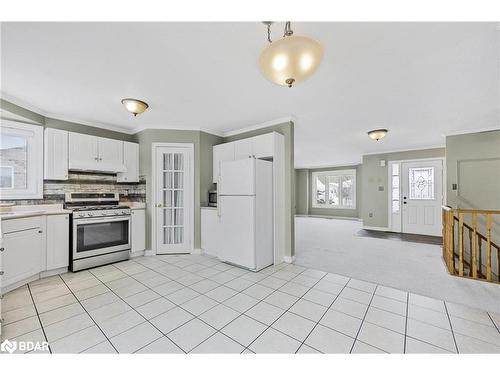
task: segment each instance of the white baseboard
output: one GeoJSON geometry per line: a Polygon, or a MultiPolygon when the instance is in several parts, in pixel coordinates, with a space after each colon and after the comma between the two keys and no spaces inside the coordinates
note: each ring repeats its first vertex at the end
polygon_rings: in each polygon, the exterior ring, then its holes
{"type": "Polygon", "coordinates": [[[305,217],[314,218],[333,219],[345,220],[358,221],[362,221],[362,219],[354,217],[335,216],[327,215],[297,215],[296,213],[295,217],[305,217]]]}
{"type": "Polygon", "coordinates": [[[144,256],[152,256],[156,255],[156,252],[153,250],[145,250],[144,252],[144,256]]]}
{"type": "Polygon", "coordinates": [[[283,262],[289,263],[293,263],[295,260],[296,259],[295,256],[284,256],[283,260],[285,261],[283,262]]]}
{"type": "Polygon", "coordinates": [[[134,258],[142,256],[146,255],[145,254],[145,250],[141,251],[137,251],[133,252],[130,253],[130,257],[131,259],[134,258]]]}
{"type": "Polygon", "coordinates": [[[201,248],[195,248],[191,250],[191,254],[202,254],[203,252],[201,248]]]}
{"type": "Polygon", "coordinates": [[[390,230],[389,228],[385,227],[368,226],[362,226],[362,229],[371,230],[382,231],[389,232],[390,230]]]}

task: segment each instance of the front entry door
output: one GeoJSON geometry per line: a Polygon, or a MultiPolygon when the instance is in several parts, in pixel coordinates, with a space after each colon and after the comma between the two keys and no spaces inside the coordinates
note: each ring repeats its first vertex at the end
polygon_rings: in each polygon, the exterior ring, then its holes
{"type": "Polygon", "coordinates": [[[191,236],[192,225],[191,218],[193,189],[192,184],[191,167],[192,149],[180,147],[169,147],[157,146],[156,151],[156,190],[156,201],[154,205],[156,234],[156,254],[179,253],[185,253],[192,251],[191,236]]]}
{"type": "Polygon", "coordinates": [[[443,160],[402,162],[402,179],[401,183],[402,189],[402,232],[428,235],[441,236],[442,232],[441,223],[442,218],[441,213],[441,206],[443,203],[443,160]]]}

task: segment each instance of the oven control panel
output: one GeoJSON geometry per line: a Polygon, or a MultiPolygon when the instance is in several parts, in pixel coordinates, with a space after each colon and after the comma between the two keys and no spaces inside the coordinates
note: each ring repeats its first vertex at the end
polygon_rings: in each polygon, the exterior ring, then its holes
{"type": "Polygon", "coordinates": [[[101,210],[81,211],[73,212],[73,218],[84,218],[103,217],[124,216],[131,215],[131,210],[129,209],[113,209],[111,210],[101,210]]]}

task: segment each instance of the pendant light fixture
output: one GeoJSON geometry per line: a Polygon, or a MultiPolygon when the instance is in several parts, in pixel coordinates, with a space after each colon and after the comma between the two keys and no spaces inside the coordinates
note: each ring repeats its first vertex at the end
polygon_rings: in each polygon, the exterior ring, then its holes
{"type": "Polygon", "coordinates": [[[388,131],[387,129],[374,129],[376,130],[372,130],[367,133],[369,137],[370,138],[377,141],[385,137],[388,131]]]}
{"type": "Polygon", "coordinates": [[[279,85],[291,87],[306,80],[313,74],[320,64],[323,54],[323,50],[320,44],[316,41],[308,37],[293,35],[290,21],[286,22],[284,32],[283,38],[273,42],[270,35],[270,29],[273,22],[265,21],[264,23],[267,27],[267,39],[269,44],[261,53],[259,63],[262,71],[266,78],[279,85]]]}
{"type": "Polygon", "coordinates": [[[129,112],[131,112],[135,117],[139,114],[141,114],[146,111],[147,108],[149,107],[147,103],[143,101],[136,99],[130,98],[126,98],[121,100],[121,102],[129,112]]]}

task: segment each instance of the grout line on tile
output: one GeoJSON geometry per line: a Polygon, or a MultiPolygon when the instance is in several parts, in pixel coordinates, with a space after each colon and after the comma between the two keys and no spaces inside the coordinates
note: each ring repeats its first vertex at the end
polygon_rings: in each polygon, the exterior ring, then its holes
{"type": "Polygon", "coordinates": [[[453,327],[451,321],[450,315],[449,314],[447,305],[445,301],[442,301],[445,307],[445,309],[449,324],[450,324],[451,333],[452,333],[453,340],[456,350],[457,353],[460,353],[458,347],[455,336],[455,331],[454,333],[453,327]]]}
{"type": "Polygon", "coordinates": [[[37,309],[29,284],[27,286],[28,291],[29,291],[36,314],[46,342],[48,343],[49,353],[53,354],[52,353],[52,350],[46,334],[45,329],[41,321],[40,316],[37,309]]]}
{"type": "MultiPolygon", "coordinates": [[[[352,353],[352,351],[357,340],[360,332],[365,322],[366,316],[367,315],[369,310],[376,291],[378,287],[378,285],[376,285],[375,290],[374,290],[370,300],[367,308],[364,314],[362,321],[354,339],[353,343],[349,352],[350,353],[352,353]]],[[[373,345],[369,344],[372,346],[375,346],[373,345]]]]}

